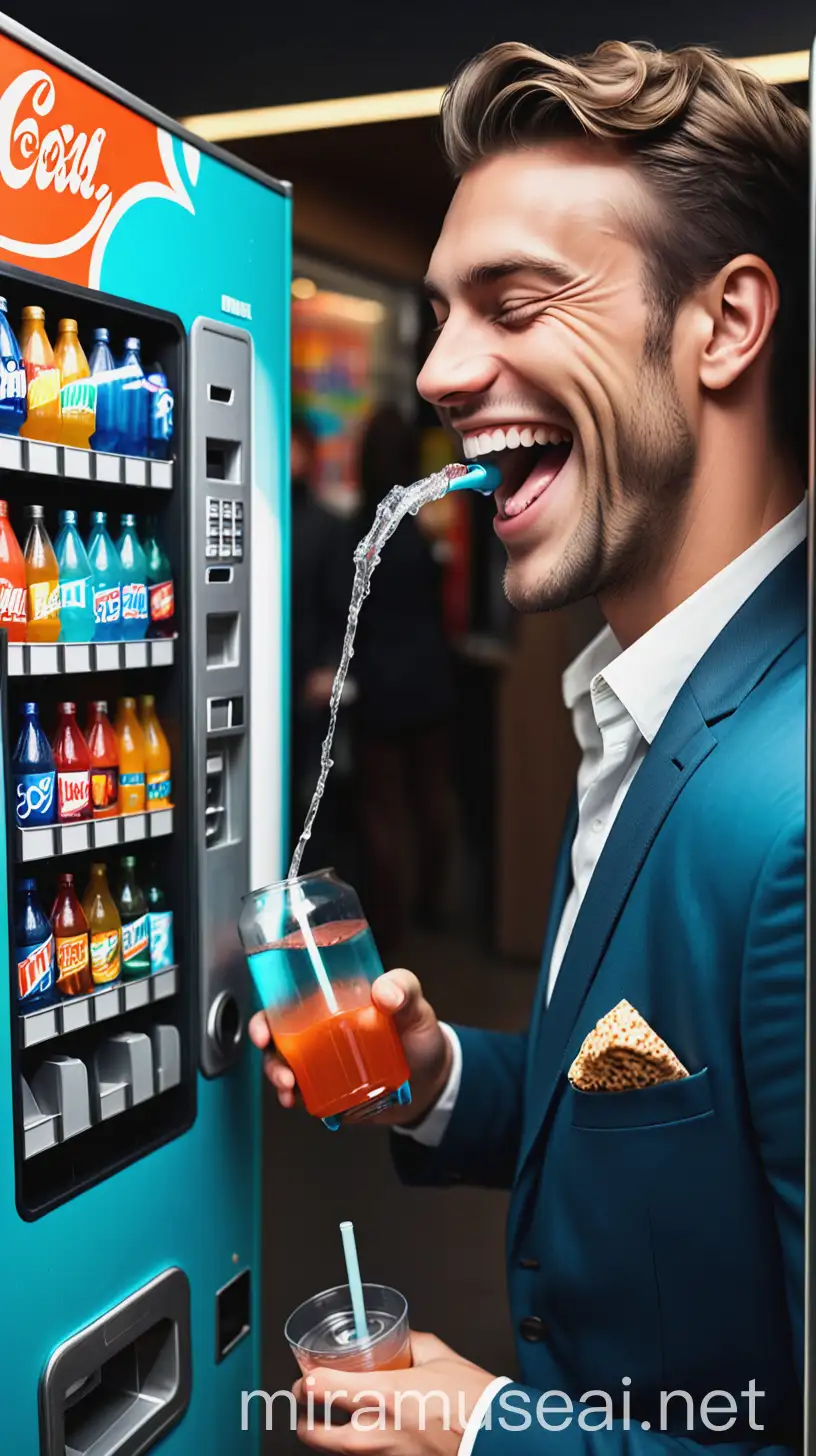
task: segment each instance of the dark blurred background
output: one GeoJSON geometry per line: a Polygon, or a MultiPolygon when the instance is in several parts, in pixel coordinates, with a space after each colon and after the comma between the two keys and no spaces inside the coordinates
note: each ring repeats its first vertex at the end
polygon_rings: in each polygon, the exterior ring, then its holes
{"type": "MultiPolygon", "coordinates": [[[[330,862],[359,888],[387,962],[416,969],[441,1016],[510,1030],[523,1027],[533,991],[557,838],[578,759],[560,692],[560,673],[598,624],[592,609],[516,620],[502,600],[502,558],[491,529],[492,506],[463,493],[405,524],[387,549],[361,622],[359,651],[341,713],[335,772],[305,865],[330,862]]],[[[294,185],[293,352],[293,836],[298,830],[313,781],[348,595],[353,545],[370,523],[374,503],[393,484],[423,474],[452,458],[450,443],[418,400],[413,383],[429,338],[420,282],[451,192],[433,116],[317,129],[273,114],[253,128],[230,121],[235,154],[294,185]]],[[[8,14],[177,119],[443,86],[464,59],[499,40],[522,40],[562,54],[589,49],[604,38],[645,39],[666,46],[705,42],[734,57],[768,57],[809,50],[816,21],[806,1],[693,0],[672,9],[642,0],[586,0],[577,7],[419,0],[405,8],[368,4],[165,4],[159,12],[87,1],[78,8],[43,0],[35,8],[3,0],[8,14]]],[[[426,1193],[397,1186],[384,1137],[370,1130],[333,1136],[301,1115],[282,1114],[269,1095],[265,1125],[265,1389],[286,1387],[294,1373],[281,1333],[285,1316],[303,1296],[342,1279],[338,1219],[355,1219],[365,1274],[405,1290],[416,1328],[429,1328],[493,1371],[513,1374],[513,1349],[504,1300],[503,1195],[464,1191],[426,1193]]],[[[806,105],[805,64],[795,58],[782,66],[792,95],[806,105]]]]}

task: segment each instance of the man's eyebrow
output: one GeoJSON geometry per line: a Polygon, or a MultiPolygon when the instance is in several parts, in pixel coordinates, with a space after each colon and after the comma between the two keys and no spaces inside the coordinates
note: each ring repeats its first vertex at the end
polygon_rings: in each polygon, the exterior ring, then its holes
{"type": "MultiPolygon", "coordinates": [[[[529,255],[519,254],[489,263],[474,265],[457,279],[458,287],[469,289],[488,286],[520,272],[530,272],[558,287],[567,286],[575,280],[576,274],[566,265],[554,259],[548,259],[529,255]]],[[[433,302],[448,303],[441,289],[428,276],[424,284],[427,295],[433,302]]]]}

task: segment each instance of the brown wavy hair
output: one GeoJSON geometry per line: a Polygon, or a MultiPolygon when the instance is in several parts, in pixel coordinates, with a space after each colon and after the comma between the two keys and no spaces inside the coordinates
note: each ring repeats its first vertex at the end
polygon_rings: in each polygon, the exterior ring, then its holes
{"type": "Polygon", "coordinates": [[[669,53],[644,44],[608,41],[589,54],[563,60],[519,43],[499,44],[463,66],[442,101],[443,143],[456,177],[490,155],[579,136],[618,150],[642,179],[655,205],[630,223],[647,257],[647,289],[655,307],[650,349],[667,349],[678,304],[740,253],[755,253],[773,270],[780,288],[780,307],[772,335],[771,416],[782,446],[794,450],[802,465],[807,461],[808,413],[809,135],[808,116],[777,88],[703,47],[689,46],[669,53]]]}

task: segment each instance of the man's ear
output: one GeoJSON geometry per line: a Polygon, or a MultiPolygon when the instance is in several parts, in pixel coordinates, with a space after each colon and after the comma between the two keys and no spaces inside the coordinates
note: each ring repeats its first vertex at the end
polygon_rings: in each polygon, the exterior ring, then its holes
{"type": "Polygon", "coordinates": [[[700,383],[710,390],[721,390],[731,385],[748,369],[766,345],[779,308],[779,289],[774,273],[764,260],[754,255],[742,255],[729,262],[701,292],[699,301],[707,315],[707,337],[700,359],[700,383]]]}

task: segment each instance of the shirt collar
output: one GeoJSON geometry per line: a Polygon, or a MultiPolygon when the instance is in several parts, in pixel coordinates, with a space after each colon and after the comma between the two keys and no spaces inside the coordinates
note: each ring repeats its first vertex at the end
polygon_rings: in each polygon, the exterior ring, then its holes
{"type": "Polygon", "coordinates": [[[648,744],[654,740],[680,689],[721,631],[772,571],[805,539],[807,528],[807,503],[804,499],[795,509],[623,652],[610,628],[606,626],[565,671],[562,679],[564,702],[571,711],[590,691],[593,679],[600,674],[627,711],[648,744]]]}

